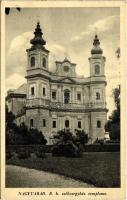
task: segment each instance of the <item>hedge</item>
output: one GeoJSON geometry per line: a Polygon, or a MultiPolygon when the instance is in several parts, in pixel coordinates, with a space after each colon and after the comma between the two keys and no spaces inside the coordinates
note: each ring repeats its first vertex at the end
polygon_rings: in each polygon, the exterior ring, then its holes
{"type": "MultiPolygon", "coordinates": [[[[31,153],[35,153],[37,151],[41,148],[43,152],[47,153],[51,153],[53,148],[53,145],[8,145],[6,149],[7,149],[7,153],[9,150],[9,152],[13,152],[17,153],[21,152],[22,149],[24,149],[29,152],[31,153]]],[[[120,144],[118,143],[114,144],[115,143],[111,144],[89,144],[85,145],[84,150],[84,152],[119,152],[120,150],[120,144]]]]}
{"type": "Polygon", "coordinates": [[[120,150],[120,144],[116,143],[117,144],[112,143],[114,144],[90,144],[85,146],[84,151],[87,152],[119,152],[120,150]]]}

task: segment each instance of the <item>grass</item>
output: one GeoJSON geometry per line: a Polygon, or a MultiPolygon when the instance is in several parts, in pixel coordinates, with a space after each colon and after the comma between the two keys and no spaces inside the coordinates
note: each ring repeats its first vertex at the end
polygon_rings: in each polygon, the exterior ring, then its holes
{"type": "Polygon", "coordinates": [[[115,153],[97,152],[96,153],[88,152],[89,153],[84,153],[83,157],[79,158],[74,158],[56,157],[52,157],[49,153],[46,158],[42,159],[38,158],[21,159],[12,158],[6,162],[8,163],[6,164],[10,164],[34,169],[47,171],[67,176],[76,179],[80,180],[87,183],[95,185],[97,187],[109,187],[107,188],[116,187],[114,188],[120,187],[120,157],[119,153],[115,153]]]}

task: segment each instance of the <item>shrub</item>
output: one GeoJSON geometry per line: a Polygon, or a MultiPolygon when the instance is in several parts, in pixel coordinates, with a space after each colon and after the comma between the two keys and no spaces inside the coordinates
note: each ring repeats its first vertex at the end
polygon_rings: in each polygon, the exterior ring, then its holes
{"type": "Polygon", "coordinates": [[[62,143],[55,145],[52,151],[52,156],[58,156],[73,157],[80,157],[82,155],[82,151],[80,151],[80,150],[76,145],[71,142],[66,143],[68,144],[62,144],[62,143]]]}
{"type": "Polygon", "coordinates": [[[103,145],[104,143],[104,139],[99,139],[97,138],[94,143],[94,144],[98,144],[103,145]]]}
{"type": "Polygon", "coordinates": [[[38,158],[46,158],[46,155],[43,149],[41,148],[35,153],[38,158]]]}
{"type": "Polygon", "coordinates": [[[84,146],[85,142],[86,144],[87,138],[87,134],[83,131],[77,131],[76,129],[76,134],[74,137],[73,135],[70,131],[68,128],[68,130],[64,129],[65,130],[58,131],[57,135],[56,135],[53,137],[58,139],[55,146],[54,147],[52,151],[52,155],[54,156],[58,156],[73,157],[80,157],[82,155],[83,149],[81,146],[84,146]]]}
{"type": "Polygon", "coordinates": [[[36,154],[37,157],[40,158],[46,158],[46,154],[43,152],[37,151],[36,154]]]}
{"type": "Polygon", "coordinates": [[[75,139],[75,143],[79,144],[84,145],[88,142],[88,134],[86,134],[84,130],[79,130],[75,129],[76,135],[74,139],[75,139]]]}
{"type": "Polygon", "coordinates": [[[52,150],[52,156],[63,156],[63,145],[61,144],[57,145],[55,145],[52,150]]]}
{"type": "Polygon", "coordinates": [[[28,134],[27,132],[28,136],[29,144],[40,144],[44,145],[48,142],[47,141],[44,136],[42,132],[40,131],[37,130],[39,129],[32,128],[30,130],[29,128],[28,134]]]}
{"type": "Polygon", "coordinates": [[[30,152],[24,149],[23,148],[20,152],[19,154],[18,152],[18,158],[21,159],[29,158],[30,156],[30,152]]]}

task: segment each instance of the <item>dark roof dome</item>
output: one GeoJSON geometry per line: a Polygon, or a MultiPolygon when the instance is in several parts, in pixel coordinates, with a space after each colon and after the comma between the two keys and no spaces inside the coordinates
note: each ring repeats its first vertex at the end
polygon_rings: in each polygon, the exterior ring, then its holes
{"type": "Polygon", "coordinates": [[[40,24],[38,21],[37,24],[34,34],[35,35],[34,38],[29,42],[34,46],[38,45],[36,46],[41,45],[42,46],[46,44],[46,42],[42,37],[43,34],[41,28],[40,29],[40,24]]]}
{"type": "Polygon", "coordinates": [[[93,42],[93,47],[91,51],[91,54],[103,54],[103,51],[100,47],[100,42],[97,35],[96,34],[93,42]]]}

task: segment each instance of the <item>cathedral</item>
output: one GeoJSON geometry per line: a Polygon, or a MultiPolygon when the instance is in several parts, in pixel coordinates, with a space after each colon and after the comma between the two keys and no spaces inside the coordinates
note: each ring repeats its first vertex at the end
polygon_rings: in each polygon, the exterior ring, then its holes
{"type": "Polygon", "coordinates": [[[8,107],[9,111],[11,111],[15,114],[16,118],[16,122],[19,126],[23,122],[30,128],[36,128],[41,131],[42,131],[50,145],[54,134],[56,134],[58,130],[66,129],[70,129],[71,132],[74,133],[75,129],[80,130],[84,130],[88,134],[89,140],[93,143],[97,139],[104,139],[105,130],[104,128],[107,118],[106,98],[105,91],[106,87],[105,66],[105,58],[103,55],[103,51],[100,47],[100,42],[98,37],[96,34],[93,43],[93,47],[91,51],[91,55],[88,59],[90,68],[90,76],[88,77],[78,76],[76,73],[76,64],[72,62],[66,58],[62,61],[56,61],[56,72],[50,72],[48,64],[49,50],[46,49],[46,41],[42,38],[43,34],[38,21],[34,34],[34,38],[30,41],[31,47],[26,50],[27,54],[27,59],[26,80],[28,81],[15,90],[9,90],[7,94],[6,100],[8,107]]]}

